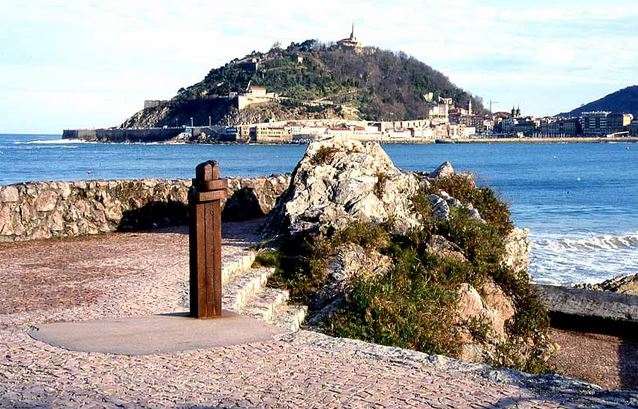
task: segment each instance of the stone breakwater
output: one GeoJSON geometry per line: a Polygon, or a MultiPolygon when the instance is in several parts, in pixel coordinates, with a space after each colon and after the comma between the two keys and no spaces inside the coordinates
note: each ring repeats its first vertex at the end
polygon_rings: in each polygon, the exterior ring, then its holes
{"type": "MultiPolygon", "coordinates": [[[[0,243],[41,239],[83,236],[122,230],[138,230],[186,224],[188,219],[188,191],[191,185],[191,180],[142,179],[130,180],[55,182],[34,182],[0,186],[0,243]]],[[[224,204],[224,217],[229,220],[243,220],[262,216],[268,213],[290,182],[290,175],[273,175],[253,179],[229,178],[228,197],[224,204]]]]}

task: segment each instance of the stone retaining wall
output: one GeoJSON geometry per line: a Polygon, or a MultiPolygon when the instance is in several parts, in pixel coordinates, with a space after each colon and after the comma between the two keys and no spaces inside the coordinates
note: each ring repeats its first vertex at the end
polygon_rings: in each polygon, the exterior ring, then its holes
{"type": "MultiPolygon", "coordinates": [[[[186,224],[188,219],[187,204],[190,180],[143,179],[133,180],[58,182],[37,182],[0,186],[0,243],[40,239],[69,237],[110,232],[120,230],[140,230],[166,226],[186,224]]],[[[277,198],[289,185],[290,175],[275,175],[251,179],[229,178],[228,198],[224,211],[224,218],[232,220],[248,219],[265,215],[272,209],[277,198]]]]}

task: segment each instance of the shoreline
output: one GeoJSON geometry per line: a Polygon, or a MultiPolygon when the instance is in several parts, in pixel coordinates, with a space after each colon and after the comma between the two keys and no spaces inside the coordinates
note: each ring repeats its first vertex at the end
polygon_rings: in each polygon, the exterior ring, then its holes
{"type": "Polygon", "coordinates": [[[520,143],[638,143],[638,137],[557,137],[543,137],[541,138],[484,138],[478,139],[466,138],[455,140],[448,142],[446,139],[443,143],[520,143]]]}
{"type": "MultiPolygon", "coordinates": [[[[529,137],[519,138],[515,137],[495,138],[457,138],[453,139],[445,138],[438,139],[424,138],[400,138],[394,139],[371,137],[351,136],[347,138],[365,143],[370,142],[376,142],[382,145],[391,145],[395,144],[414,145],[447,144],[505,144],[509,143],[524,144],[544,144],[599,143],[638,143],[638,136],[616,137],[529,137]]],[[[80,137],[75,138],[62,136],[60,140],[75,141],[73,140],[88,142],[106,144],[165,144],[188,145],[306,145],[313,141],[305,140],[275,142],[269,141],[268,143],[260,142],[244,142],[222,141],[203,142],[176,140],[169,139],[165,140],[153,140],[148,142],[135,140],[131,141],[126,140],[120,141],[102,141],[90,140],[80,137]]]]}

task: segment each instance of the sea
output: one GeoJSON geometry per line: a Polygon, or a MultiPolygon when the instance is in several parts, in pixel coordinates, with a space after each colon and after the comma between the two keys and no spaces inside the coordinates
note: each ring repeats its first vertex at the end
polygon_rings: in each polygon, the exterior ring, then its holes
{"type": "MultiPolygon", "coordinates": [[[[445,161],[450,161],[457,171],[467,171],[476,174],[480,184],[492,186],[509,205],[515,225],[529,229],[532,242],[530,274],[535,282],[566,285],[585,282],[594,283],[616,276],[638,273],[638,143],[602,143],[554,144],[511,143],[497,144],[383,145],[397,167],[407,170],[430,171],[445,161]]],[[[0,135],[0,185],[29,181],[154,178],[193,178],[195,166],[202,161],[214,159],[220,164],[223,175],[248,177],[291,172],[306,150],[305,145],[230,145],[140,144],[101,144],[64,140],[58,135],[0,135]]]]}

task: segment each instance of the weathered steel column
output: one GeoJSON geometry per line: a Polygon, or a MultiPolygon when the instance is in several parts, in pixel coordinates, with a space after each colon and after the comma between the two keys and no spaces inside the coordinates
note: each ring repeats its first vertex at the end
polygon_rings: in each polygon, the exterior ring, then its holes
{"type": "Polygon", "coordinates": [[[221,316],[222,311],[221,300],[222,296],[221,259],[221,199],[226,198],[227,179],[220,179],[220,168],[214,160],[199,164],[196,168],[196,175],[189,193],[190,224],[189,229],[190,264],[190,315],[197,318],[209,318],[221,316]]]}

